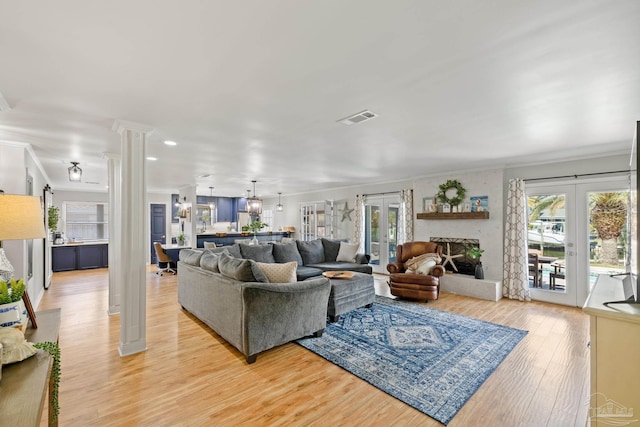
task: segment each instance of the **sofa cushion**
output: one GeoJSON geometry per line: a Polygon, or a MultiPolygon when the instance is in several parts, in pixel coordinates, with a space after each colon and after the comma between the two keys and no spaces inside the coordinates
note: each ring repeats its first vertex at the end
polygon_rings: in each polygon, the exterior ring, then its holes
{"type": "Polygon", "coordinates": [[[210,242],[206,241],[202,243],[204,244],[203,245],[204,249],[212,249],[216,248],[216,246],[215,242],[210,242]]]}
{"type": "Polygon", "coordinates": [[[262,272],[255,261],[248,259],[235,258],[226,253],[221,253],[219,259],[218,264],[220,272],[223,275],[241,282],[268,282],[267,278],[262,272]]]}
{"type": "Polygon", "coordinates": [[[179,253],[179,260],[187,264],[200,267],[200,259],[203,254],[203,250],[193,249],[182,249],[179,253]]]}
{"type": "Polygon", "coordinates": [[[242,258],[247,259],[251,259],[257,262],[268,263],[274,263],[276,262],[273,255],[273,246],[270,244],[263,244],[251,245],[240,243],[239,245],[242,258]]]}
{"type": "Polygon", "coordinates": [[[296,270],[296,275],[297,281],[302,281],[310,278],[317,277],[322,275],[323,270],[318,268],[303,266],[298,266],[296,270]]]}
{"type": "Polygon", "coordinates": [[[268,263],[256,262],[262,271],[271,283],[291,283],[297,281],[296,270],[298,265],[296,261],[285,263],[268,263]]]}
{"type": "Polygon", "coordinates": [[[273,255],[276,263],[284,263],[294,261],[296,261],[298,265],[302,265],[303,261],[295,241],[286,242],[276,243],[273,244],[273,255]]]}
{"type": "Polygon", "coordinates": [[[302,259],[304,265],[323,262],[325,261],[324,256],[324,248],[320,239],[309,241],[303,241],[297,240],[296,243],[302,259]]]}
{"type": "Polygon", "coordinates": [[[218,273],[220,272],[219,267],[219,258],[222,253],[228,254],[227,250],[220,253],[215,253],[209,250],[205,250],[202,255],[200,259],[200,267],[206,270],[218,273]]]}
{"type": "Polygon", "coordinates": [[[342,262],[355,262],[355,257],[360,244],[352,243],[340,242],[340,248],[337,256],[335,261],[342,262]]]}
{"type": "Polygon", "coordinates": [[[321,238],[324,250],[324,261],[328,261],[330,262],[335,261],[339,251],[341,242],[338,240],[330,240],[332,239],[321,238]]]}
{"type": "Polygon", "coordinates": [[[241,252],[238,244],[232,244],[234,245],[226,246],[219,247],[208,249],[214,253],[220,253],[226,250],[232,257],[238,258],[242,258],[241,252]]]}

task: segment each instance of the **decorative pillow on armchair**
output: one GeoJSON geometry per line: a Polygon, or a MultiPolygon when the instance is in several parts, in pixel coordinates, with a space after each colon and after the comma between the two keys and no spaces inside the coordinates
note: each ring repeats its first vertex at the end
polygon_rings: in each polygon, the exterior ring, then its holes
{"type": "Polygon", "coordinates": [[[441,258],[435,253],[426,253],[413,258],[405,262],[405,268],[408,273],[422,274],[426,275],[430,274],[432,268],[441,262],[441,258]]]}

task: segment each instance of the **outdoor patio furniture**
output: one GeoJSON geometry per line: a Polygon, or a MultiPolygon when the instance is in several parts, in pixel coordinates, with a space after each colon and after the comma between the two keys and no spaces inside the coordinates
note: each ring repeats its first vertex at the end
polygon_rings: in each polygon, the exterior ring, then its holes
{"type": "Polygon", "coordinates": [[[539,261],[539,255],[536,253],[528,253],[529,278],[533,280],[533,287],[537,288],[542,286],[542,267],[539,261]]]}

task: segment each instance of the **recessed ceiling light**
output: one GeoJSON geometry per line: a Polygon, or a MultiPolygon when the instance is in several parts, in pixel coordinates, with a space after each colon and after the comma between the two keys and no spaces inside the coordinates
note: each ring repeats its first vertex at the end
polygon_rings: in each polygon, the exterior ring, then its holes
{"type": "Polygon", "coordinates": [[[165,139],[164,144],[171,146],[175,146],[178,144],[174,141],[168,140],[166,140],[165,139]]]}
{"type": "Polygon", "coordinates": [[[159,160],[155,157],[150,156],[145,158],[148,160],[153,161],[159,160]]]}
{"type": "Polygon", "coordinates": [[[207,178],[211,176],[211,174],[204,174],[199,176],[201,178],[207,178]]]}

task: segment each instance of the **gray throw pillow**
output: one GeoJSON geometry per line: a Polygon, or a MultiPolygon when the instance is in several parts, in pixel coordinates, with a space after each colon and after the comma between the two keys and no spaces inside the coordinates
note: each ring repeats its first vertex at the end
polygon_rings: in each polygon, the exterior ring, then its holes
{"type": "Polygon", "coordinates": [[[268,283],[268,280],[255,261],[248,259],[235,258],[226,253],[222,253],[219,258],[218,265],[221,274],[227,277],[243,282],[263,282],[268,283]]]}
{"type": "Polygon", "coordinates": [[[232,244],[234,245],[226,246],[219,247],[208,249],[214,253],[223,253],[221,252],[226,251],[233,257],[238,258],[242,258],[241,252],[238,244],[232,244]]]}
{"type": "Polygon", "coordinates": [[[203,250],[191,249],[182,249],[179,253],[179,260],[187,264],[200,267],[200,259],[203,253],[203,250]]]}
{"type": "Polygon", "coordinates": [[[293,261],[297,262],[300,267],[303,263],[303,261],[295,241],[291,241],[289,242],[281,242],[273,244],[273,255],[276,263],[282,263],[291,262],[293,261]]]}
{"type": "Polygon", "coordinates": [[[215,253],[209,250],[205,250],[202,255],[200,262],[200,267],[206,270],[218,273],[220,272],[219,267],[219,258],[222,253],[228,254],[227,250],[219,253],[215,253]]]}
{"type": "Polygon", "coordinates": [[[335,262],[340,248],[340,240],[333,240],[322,238],[321,240],[323,245],[325,262],[335,262]]]}
{"type": "Polygon", "coordinates": [[[322,243],[320,239],[309,241],[303,241],[297,240],[296,242],[304,265],[321,263],[325,261],[324,253],[324,249],[322,243]]]}
{"type": "Polygon", "coordinates": [[[268,263],[274,263],[276,262],[273,255],[273,246],[270,244],[264,244],[252,245],[240,243],[240,251],[243,259],[251,259],[257,262],[268,263]]]}

